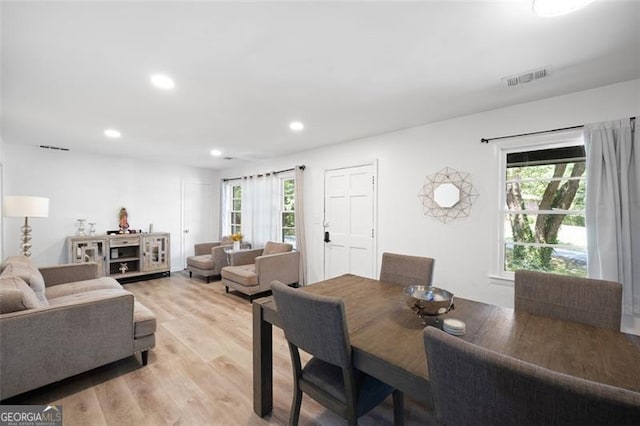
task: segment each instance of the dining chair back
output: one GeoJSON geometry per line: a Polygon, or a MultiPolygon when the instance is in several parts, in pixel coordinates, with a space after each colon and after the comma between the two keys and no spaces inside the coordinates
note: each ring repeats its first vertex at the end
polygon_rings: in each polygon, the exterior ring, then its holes
{"type": "Polygon", "coordinates": [[[379,280],[385,282],[397,284],[405,286],[412,285],[419,285],[430,286],[432,282],[432,276],[434,264],[434,259],[430,258],[389,253],[385,252],[382,257],[382,261],[379,280]]]}
{"type": "Polygon", "coordinates": [[[278,281],[272,281],[271,287],[278,313],[288,344],[292,361],[294,380],[294,395],[290,419],[291,426],[298,424],[303,391],[324,406],[347,420],[350,424],[357,424],[357,418],[369,411],[387,398],[390,394],[394,394],[394,419],[396,424],[403,424],[403,395],[388,385],[354,368],[352,362],[352,352],[346,320],[344,303],[340,298],[318,295],[299,289],[291,288],[278,281]],[[299,348],[310,354],[312,358],[302,368],[299,348]]]}
{"type": "Polygon", "coordinates": [[[622,303],[622,285],[616,282],[531,271],[516,270],[514,281],[514,311],[525,311],[536,315],[582,323],[602,328],[620,330],[622,303]]]}
{"type": "Polygon", "coordinates": [[[451,425],[604,425],[640,425],[640,393],[610,386],[556,372],[480,347],[433,327],[427,327],[424,331],[424,341],[436,419],[440,424],[451,425]]]}

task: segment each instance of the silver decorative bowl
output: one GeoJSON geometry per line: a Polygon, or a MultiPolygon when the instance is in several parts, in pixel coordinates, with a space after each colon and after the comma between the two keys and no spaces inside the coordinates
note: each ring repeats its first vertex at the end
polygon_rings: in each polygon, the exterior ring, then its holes
{"type": "Polygon", "coordinates": [[[433,286],[411,285],[404,288],[403,293],[406,302],[409,307],[418,317],[422,318],[426,316],[436,316],[444,314],[454,308],[453,301],[454,295],[447,291],[433,286]]]}

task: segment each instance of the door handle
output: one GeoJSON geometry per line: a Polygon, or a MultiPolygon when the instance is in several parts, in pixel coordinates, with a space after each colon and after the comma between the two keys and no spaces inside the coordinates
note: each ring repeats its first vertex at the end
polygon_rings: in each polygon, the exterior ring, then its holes
{"type": "Polygon", "coordinates": [[[329,231],[325,231],[324,234],[324,241],[325,243],[329,243],[331,241],[330,239],[330,235],[329,231]]]}
{"type": "Polygon", "coordinates": [[[189,229],[185,229],[184,232],[185,234],[189,233],[189,229]]]}

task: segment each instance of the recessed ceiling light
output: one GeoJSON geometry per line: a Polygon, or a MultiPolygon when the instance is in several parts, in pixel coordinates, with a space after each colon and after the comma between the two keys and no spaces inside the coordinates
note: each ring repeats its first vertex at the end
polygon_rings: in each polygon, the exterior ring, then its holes
{"type": "Polygon", "coordinates": [[[170,90],[175,88],[175,84],[174,80],[170,77],[164,74],[153,74],[150,78],[151,83],[156,87],[163,90],[170,90]]]}
{"type": "Polygon", "coordinates": [[[289,124],[289,128],[293,131],[294,131],[298,132],[303,130],[304,129],[304,125],[303,123],[298,121],[294,121],[289,124]]]}
{"type": "Polygon", "coordinates": [[[119,131],[115,129],[106,129],[104,132],[105,136],[109,137],[110,138],[119,138],[122,136],[120,131],[119,131]]]}
{"type": "Polygon", "coordinates": [[[210,155],[216,157],[218,157],[222,155],[222,152],[220,150],[214,149],[210,151],[210,155]]]}
{"type": "Polygon", "coordinates": [[[578,10],[586,6],[594,0],[533,0],[533,10],[538,16],[545,17],[551,17],[564,15],[578,10]]]}

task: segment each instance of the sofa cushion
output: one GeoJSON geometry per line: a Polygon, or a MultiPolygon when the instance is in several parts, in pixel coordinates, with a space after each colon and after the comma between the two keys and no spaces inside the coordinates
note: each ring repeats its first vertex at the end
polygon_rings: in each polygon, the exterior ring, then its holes
{"type": "Polygon", "coordinates": [[[221,240],[220,245],[224,246],[225,245],[231,245],[235,242],[234,241],[230,236],[223,236],[223,237],[221,240]]]}
{"type": "Polygon", "coordinates": [[[45,294],[45,285],[43,276],[37,268],[29,261],[26,262],[22,260],[13,260],[7,259],[6,265],[0,276],[9,276],[13,275],[22,279],[34,291],[36,295],[45,306],[49,306],[45,294]]]}
{"type": "Polygon", "coordinates": [[[94,279],[74,282],[56,285],[46,288],[45,293],[48,300],[55,298],[91,291],[106,289],[122,289],[122,286],[114,279],[110,277],[101,277],[94,279]]]}
{"type": "Polygon", "coordinates": [[[103,289],[71,294],[50,299],[49,304],[50,307],[57,307],[67,305],[73,303],[94,302],[108,297],[126,294],[132,295],[131,293],[121,288],[119,289],[109,288],[111,289],[103,289]]]}
{"type": "Polygon", "coordinates": [[[33,290],[20,278],[16,276],[0,276],[0,312],[1,314],[31,309],[46,307],[38,298],[33,290]]]}
{"type": "Polygon", "coordinates": [[[139,302],[135,301],[134,304],[134,338],[138,338],[154,334],[156,330],[156,319],[154,314],[145,306],[139,302]]]}
{"type": "Polygon", "coordinates": [[[203,270],[214,269],[214,262],[210,253],[206,255],[192,256],[187,257],[187,265],[195,267],[203,270]]]}
{"type": "Polygon", "coordinates": [[[223,268],[221,274],[223,278],[240,284],[246,286],[254,286],[258,285],[258,278],[255,272],[255,264],[247,264],[249,265],[232,266],[228,266],[223,268]]]}
{"type": "Polygon", "coordinates": [[[292,251],[293,245],[286,243],[280,243],[268,241],[265,246],[263,250],[262,255],[268,255],[288,252],[292,251]]]}

